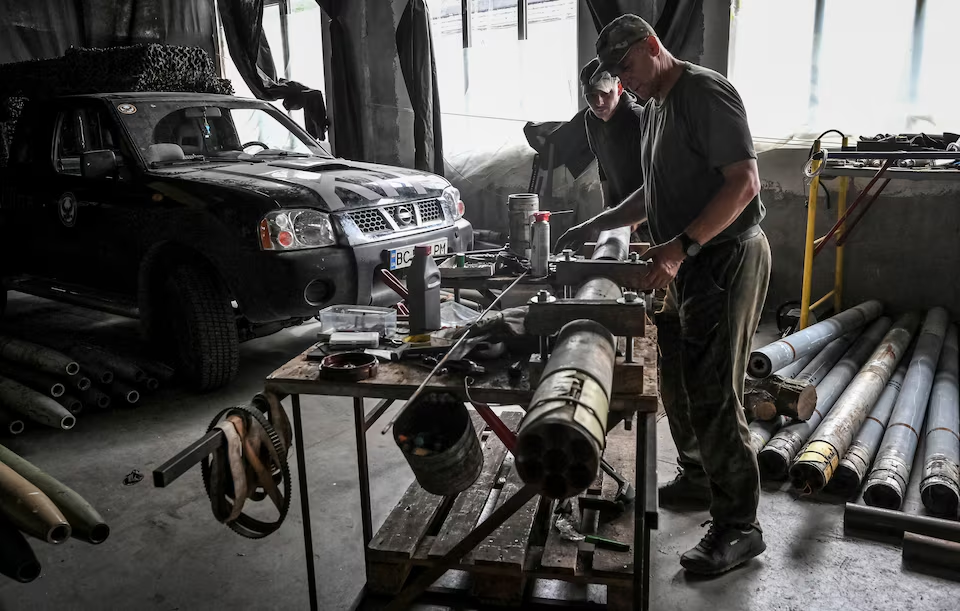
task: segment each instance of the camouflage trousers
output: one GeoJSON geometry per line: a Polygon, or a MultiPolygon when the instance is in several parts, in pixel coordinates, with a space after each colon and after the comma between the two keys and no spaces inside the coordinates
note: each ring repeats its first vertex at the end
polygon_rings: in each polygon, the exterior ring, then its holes
{"type": "Polygon", "coordinates": [[[705,248],[695,257],[684,261],[675,280],[668,289],[663,308],[657,316],[658,338],[661,353],[660,382],[661,397],[679,456],[678,462],[692,482],[709,486],[712,497],[710,511],[715,522],[731,524],[757,524],[756,513],[759,497],[759,476],[757,459],[749,444],[749,432],[742,407],[745,369],[767,292],[771,263],[770,249],[765,234],[757,227],[734,240],[705,248]]]}

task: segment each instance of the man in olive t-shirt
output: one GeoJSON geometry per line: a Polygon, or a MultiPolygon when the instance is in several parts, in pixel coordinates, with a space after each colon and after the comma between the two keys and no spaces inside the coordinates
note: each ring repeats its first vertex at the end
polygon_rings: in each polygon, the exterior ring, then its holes
{"type": "Polygon", "coordinates": [[[597,78],[605,72],[619,76],[625,86],[647,101],[642,114],[640,142],[643,186],[619,205],[567,231],[557,246],[580,243],[590,231],[610,229],[647,220],[656,246],[647,252],[650,260],[646,289],[668,288],[663,310],[657,316],[661,363],[661,395],[679,456],[680,476],[659,489],[662,506],[709,506],[713,521],[700,543],[680,558],[687,571],[708,575],[725,572],[765,551],[756,513],[759,497],[759,474],[742,406],[745,367],[766,294],[771,262],[769,246],[759,224],[764,216],[756,158],[744,107],[734,87],[719,73],[676,59],[660,42],[651,26],[635,15],[623,15],[604,28],[597,41],[599,64],[597,78]]]}

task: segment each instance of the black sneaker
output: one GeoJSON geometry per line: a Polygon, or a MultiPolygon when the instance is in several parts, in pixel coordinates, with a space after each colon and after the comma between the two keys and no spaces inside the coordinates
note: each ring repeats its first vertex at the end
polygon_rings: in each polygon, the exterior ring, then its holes
{"type": "Polygon", "coordinates": [[[710,524],[708,531],[698,545],[681,556],[680,563],[687,571],[702,575],[717,575],[728,571],[761,554],[766,548],[760,529],[753,526],[742,527],[731,525],[723,525],[707,521],[703,525],[710,524]]]}
{"type": "Polygon", "coordinates": [[[676,479],[658,488],[659,506],[667,508],[708,509],[711,501],[711,495],[709,487],[695,483],[687,476],[683,470],[679,469],[676,479]]]}

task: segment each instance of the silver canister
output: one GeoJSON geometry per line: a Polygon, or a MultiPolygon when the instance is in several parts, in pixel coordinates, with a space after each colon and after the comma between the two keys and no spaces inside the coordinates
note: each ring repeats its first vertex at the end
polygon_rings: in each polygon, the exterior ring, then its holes
{"type": "Polygon", "coordinates": [[[539,195],[524,193],[522,194],[513,194],[508,196],[508,214],[510,238],[510,251],[517,255],[529,259],[531,255],[532,246],[531,227],[534,214],[539,211],[539,195]]]}
{"type": "Polygon", "coordinates": [[[535,219],[532,225],[532,242],[530,262],[533,276],[538,277],[542,277],[547,276],[549,272],[550,238],[550,212],[538,212],[534,215],[535,219]]]}

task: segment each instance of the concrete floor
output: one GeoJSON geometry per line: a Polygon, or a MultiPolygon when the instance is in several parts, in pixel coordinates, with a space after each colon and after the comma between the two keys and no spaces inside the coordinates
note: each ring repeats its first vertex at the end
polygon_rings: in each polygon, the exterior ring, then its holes
{"type": "MultiPolygon", "coordinates": [[[[113,530],[106,543],[96,547],[72,540],[58,547],[33,543],[44,569],[41,577],[29,585],[0,579],[0,611],[44,609],[124,610],[305,609],[307,600],[298,491],[284,527],[259,542],[241,538],[213,520],[196,468],[166,490],[152,487],[150,471],[202,434],[213,415],[225,406],[246,401],[261,388],[264,376],[311,343],[316,327],[304,326],[244,344],[240,377],[229,389],[198,397],[171,388],[148,398],[142,406],[80,416],[76,428],[68,432],[33,427],[23,435],[1,441],[77,490],[99,509],[113,530]],[[124,486],[121,481],[135,468],[147,477],[140,485],[124,486]]],[[[766,489],[761,498],[760,513],[768,549],[763,556],[722,577],[711,579],[688,578],[677,562],[680,554],[698,542],[707,513],[661,512],[661,528],[654,536],[651,608],[658,611],[713,609],[814,610],[955,610],[960,608],[960,585],[902,569],[900,551],[896,546],[844,538],[841,506],[796,499],[786,491],[766,489]]],[[[311,504],[322,610],[348,609],[363,581],[352,413],[348,399],[303,398],[307,461],[310,465],[311,504]]],[[[6,325],[38,324],[129,341],[137,333],[135,323],[111,316],[12,294],[6,325]]],[[[368,437],[375,525],[379,525],[413,478],[390,437],[372,431],[368,437]]],[[[659,422],[659,478],[664,482],[675,475],[674,448],[664,419],[659,422]]]]}

